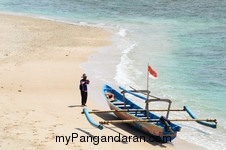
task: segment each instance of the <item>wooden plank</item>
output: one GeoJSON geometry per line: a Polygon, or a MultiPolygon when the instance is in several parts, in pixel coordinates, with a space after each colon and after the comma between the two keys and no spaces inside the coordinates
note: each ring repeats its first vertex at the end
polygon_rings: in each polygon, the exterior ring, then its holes
{"type": "Polygon", "coordinates": [[[117,107],[124,108],[126,106],[127,107],[131,107],[131,105],[116,105],[117,107]]]}
{"type": "Polygon", "coordinates": [[[124,105],[124,102],[111,102],[115,105],[124,105]]]}

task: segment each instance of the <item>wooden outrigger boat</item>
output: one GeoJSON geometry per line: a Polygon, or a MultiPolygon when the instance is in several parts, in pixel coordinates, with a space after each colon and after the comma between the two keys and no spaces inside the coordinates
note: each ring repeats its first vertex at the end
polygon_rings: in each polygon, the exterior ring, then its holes
{"type": "Polygon", "coordinates": [[[168,142],[173,140],[181,129],[181,126],[171,122],[180,121],[195,121],[201,124],[209,127],[216,128],[217,124],[216,119],[198,119],[191,111],[188,107],[184,106],[184,109],[170,109],[172,101],[168,99],[161,99],[150,95],[150,91],[146,90],[127,90],[121,87],[118,87],[123,91],[120,93],[108,85],[104,85],[102,91],[103,94],[111,110],[101,111],[93,111],[89,112],[86,107],[82,110],[91,125],[100,129],[105,128],[102,126],[111,123],[128,123],[140,130],[152,136],[160,137],[163,142],[168,142]],[[92,119],[89,114],[94,113],[113,113],[121,120],[116,120],[100,121],[99,123],[95,123],[92,119]],[[186,111],[190,115],[192,119],[169,119],[169,111],[186,111]],[[169,107],[165,110],[160,109],[150,110],[149,107],[149,102],[167,102],[169,107]],[[143,100],[145,100],[146,105],[144,109],[137,105],[129,99],[125,97],[126,93],[130,94],[143,100]],[[153,111],[166,111],[166,116],[158,116],[153,113],[153,111]],[[142,95],[147,95],[145,96],[142,95]]]}

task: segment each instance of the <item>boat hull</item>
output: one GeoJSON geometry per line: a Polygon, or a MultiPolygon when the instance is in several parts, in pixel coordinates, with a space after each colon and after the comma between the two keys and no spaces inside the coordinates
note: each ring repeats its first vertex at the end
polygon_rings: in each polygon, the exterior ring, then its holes
{"type": "MultiPolygon", "coordinates": [[[[176,137],[177,133],[180,129],[180,127],[174,124],[173,125],[173,132],[166,132],[164,125],[160,123],[146,122],[131,122],[133,123],[129,123],[129,124],[143,132],[147,134],[155,137],[162,140],[162,142],[170,142],[176,137]]],[[[111,110],[122,110],[126,108],[121,108],[124,106],[115,105],[114,102],[110,101],[106,95],[107,92],[113,93],[115,96],[115,103],[123,102],[123,96],[115,90],[109,86],[108,85],[104,85],[103,89],[103,93],[111,110]]],[[[114,113],[119,119],[126,120],[142,120],[142,118],[135,115],[130,112],[114,112],[114,113]]],[[[143,109],[132,102],[130,100],[126,99],[126,103],[134,107],[128,108],[131,109],[143,109]]],[[[149,119],[154,119],[161,118],[151,113],[148,115],[154,117],[149,119]]]]}

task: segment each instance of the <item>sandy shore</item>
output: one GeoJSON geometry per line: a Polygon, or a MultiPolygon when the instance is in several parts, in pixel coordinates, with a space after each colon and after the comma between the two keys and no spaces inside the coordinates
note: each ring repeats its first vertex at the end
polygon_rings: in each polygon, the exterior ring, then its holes
{"type": "MultiPolygon", "coordinates": [[[[156,143],[130,142],[101,142],[96,145],[93,141],[81,142],[79,138],[82,136],[118,136],[119,134],[127,136],[138,135],[144,135],[124,125],[110,125],[105,129],[101,131],[92,127],[81,113],[83,108],[80,105],[80,94],[78,88],[80,77],[83,72],[79,65],[83,62],[87,61],[87,56],[95,52],[95,49],[110,44],[110,33],[100,28],[83,26],[78,26],[51,21],[26,17],[6,15],[0,14],[0,26],[1,30],[0,35],[0,97],[0,148],[5,150],[10,149],[75,149],[81,150],[90,149],[106,150],[107,149],[179,149],[202,149],[199,147],[188,143],[177,138],[173,143],[164,144],[156,143]],[[67,139],[56,142],[56,136],[63,136],[67,138],[73,134],[79,136],[67,144],[67,139]]],[[[107,118],[111,119],[114,116],[105,115],[99,116],[93,115],[94,120],[101,120],[107,118]]],[[[99,106],[89,99],[88,108],[91,110],[99,106]]]]}

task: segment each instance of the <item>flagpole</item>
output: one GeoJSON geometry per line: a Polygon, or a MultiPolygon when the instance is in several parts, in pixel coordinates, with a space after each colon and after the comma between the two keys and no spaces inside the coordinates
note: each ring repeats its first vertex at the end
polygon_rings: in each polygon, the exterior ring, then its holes
{"type": "MultiPolygon", "coordinates": [[[[147,72],[147,101],[149,98],[149,93],[150,95],[149,90],[149,63],[148,61],[147,72]]],[[[147,102],[145,107],[147,116],[149,117],[149,102],[148,104],[147,102]]]]}
{"type": "Polygon", "coordinates": [[[149,97],[150,92],[149,89],[149,75],[151,75],[155,78],[157,78],[157,72],[154,71],[151,67],[151,65],[150,67],[148,62],[147,76],[147,91],[148,95],[147,93],[147,100],[149,97]]]}
{"type": "MultiPolygon", "coordinates": [[[[149,89],[149,73],[147,68],[147,92],[149,89]]],[[[149,61],[148,63],[148,68],[149,66],[149,61]]]]}

